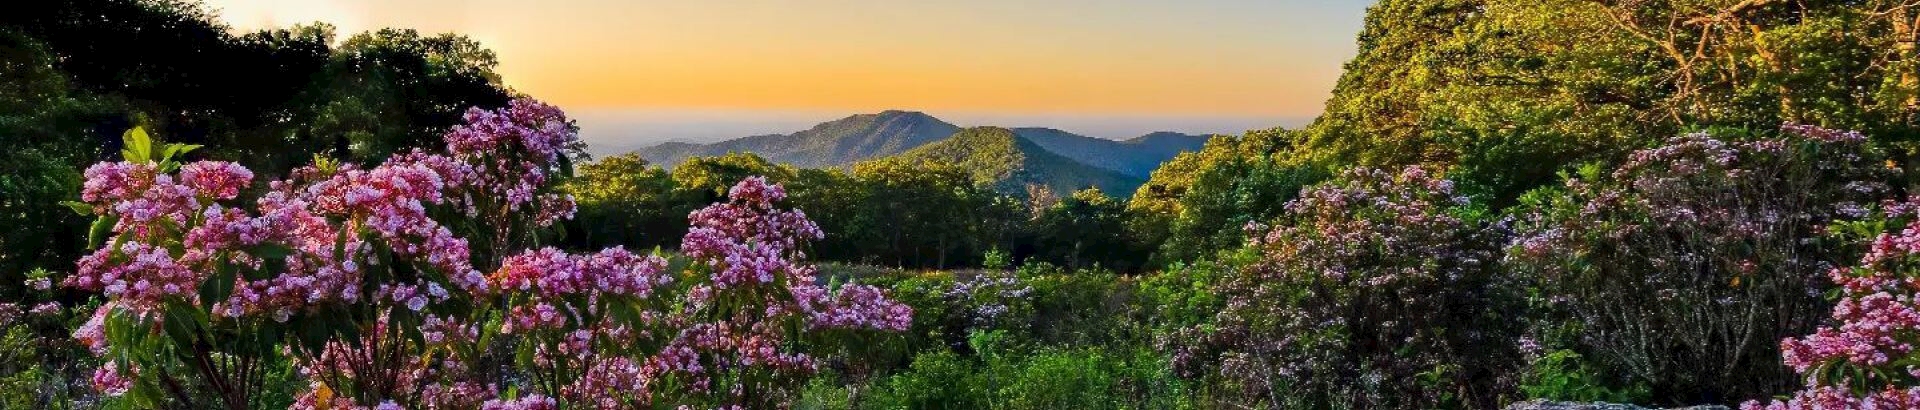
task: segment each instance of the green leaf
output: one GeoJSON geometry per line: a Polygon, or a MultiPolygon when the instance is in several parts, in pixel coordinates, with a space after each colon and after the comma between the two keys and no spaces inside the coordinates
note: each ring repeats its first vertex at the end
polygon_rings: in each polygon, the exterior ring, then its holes
{"type": "Polygon", "coordinates": [[[125,146],[123,150],[123,157],[130,162],[144,162],[154,160],[151,137],[140,125],[130,129],[123,134],[123,142],[125,146]]]}
{"type": "Polygon", "coordinates": [[[329,326],[325,323],[305,319],[296,321],[291,321],[287,324],[299,330],[297,336],[302,347],[306,349],[307,353],[316,355],[323,351],[331,333],[329,326]]]}
{"type": "Polygon", "coordinates": [[[84,216],[92,215],[93,210],[91,206],[81,202],[75,201],[61,201],[60,204],[65,206],[72,210],[78,214],[84,216]]]}
{"type": "Polygon", "coordinates": [[[119,217],[114,215],[103,215],[95,220],[89,231],[88,238],[89,249],[97,249],[103,246],[113,227],[118,221],[119,217]]]}
{"type": "Polygon", "coordinates": [[[222,263],[215,270],[214,274],[201,284],[199,294],[203,303],[211,303],[224,300],[230,295],[236,281],[237,269],[231,264],[222,263]]]}

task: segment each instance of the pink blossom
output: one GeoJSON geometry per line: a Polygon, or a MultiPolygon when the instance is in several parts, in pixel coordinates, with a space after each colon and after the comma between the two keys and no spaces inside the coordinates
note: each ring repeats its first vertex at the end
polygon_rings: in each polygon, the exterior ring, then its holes
{"type": "Polygon", "coordinates": [[[252,172],[236,163],[220,161],[199,161],[182,166],[180,170],[180,179],[187,186],[192,188],[202,196],[223,200],[235,198],[239,192],[250,184],[254,176],[252,172]]]}

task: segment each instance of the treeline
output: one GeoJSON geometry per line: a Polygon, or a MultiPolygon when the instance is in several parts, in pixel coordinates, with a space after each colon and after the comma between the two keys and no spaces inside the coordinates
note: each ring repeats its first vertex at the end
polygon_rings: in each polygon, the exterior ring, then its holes
{"type": "Polygon", "coordinates": [[[752,154],[737,153],[716,157],[693,157],[669,170],[648,163],[632,154],[604,158],[582,165],[564,188],[580,204],[576,219],[568,225],[568,239],[573,245],[592,247],[623,245],[634,248],[673,247],[686,228],[686,213],[725,197],[728,186],[748,176],[763,176],[786,187],[792,203],[820,225],[827,235],[809,248],[813,256],[824,260],[895,267],[938,269],[979,267],[988,251],[1006,252],[1018,261],[1043,261],[1063,266],[1137,271],[1145,266],[1152,241],[1132,230],[1125,203],[1094,188],[1061,194],[1033,185],[1022,195],[999,194],[964,168],[942,162],[889,159],[858,163],[849,172],[836,169],[804,169],[770,162],[752,154]]]}

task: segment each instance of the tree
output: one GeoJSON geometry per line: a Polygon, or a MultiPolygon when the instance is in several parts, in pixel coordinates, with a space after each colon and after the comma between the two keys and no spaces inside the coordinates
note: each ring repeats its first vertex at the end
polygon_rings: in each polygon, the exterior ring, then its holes
{"type": "Polygon", "coordinates": [[[891,255],[882,255],[881,263],[891,258],[894,265],[943,268],[962,258],[976,257],[992,246],[1001,235],[987,217],[998,202],[990,190],[978,184],[968,171],[950,164],[927,161],[879,160],[855,165],[854,174],[869,191],[868,216],[874,226],[882,226],[879,233],[891,255]]]}
{"type": "Polygon", "coordinates": [[[1036,258],[1074,269],[1097,267],[1126,271],[1138,268],[1144,261],[1144,247],[1132,237],[1128,228],[1125,204],[1108,196],[1097,188],[1089,188],[1076,192],[1043,211],[1031,224],[1035,238],[1036,258]]]}
{"type": "Polygon", "coordinates": [[[677,193],[672,176],[663,169],[649,164],[634,153],[604,158],[582,165],[575,178],[566,183],[564,190],[573,196],[580,208],[575,221],[569,224],[577,236],[569,242],[589,248],[622,245],[638,249],[676,245],[677,236],[686,230],[684,215],[693,210],[692,202],[677,193]]]}

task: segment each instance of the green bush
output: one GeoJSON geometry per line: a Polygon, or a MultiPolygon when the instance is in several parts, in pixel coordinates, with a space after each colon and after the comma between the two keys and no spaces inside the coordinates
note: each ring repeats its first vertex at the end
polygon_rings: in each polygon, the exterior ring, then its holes
{"type": "Polygon", "coordinates": [[[979,363],[951,352],[943,350],[923,353],[916,357],[908,370],[890,377],[874,386],[872,395],[858,405],[862,408],[961,409],[978,409],[989,408],[990,398],[979,363]]]}
{"type": "Polygon", "coordinates": [[[1651,393],[1647,386],[1642,383],[1623,388],[1614,387],[1602,376],[1596,373],[1600,370],[1594,367],[1578,353],[1568,350],[1555,350],[1533,360],[1518,386],[1528,399],[1544,399],[1556,401],[1588,402],[1599,401],[1618,403],[1643,403],[1650,399],[1651,393]]]}

